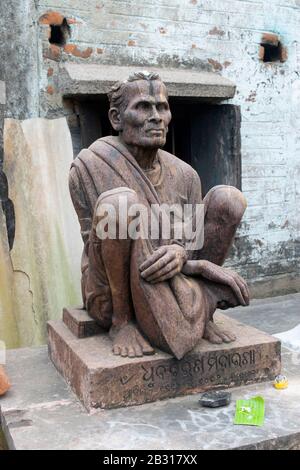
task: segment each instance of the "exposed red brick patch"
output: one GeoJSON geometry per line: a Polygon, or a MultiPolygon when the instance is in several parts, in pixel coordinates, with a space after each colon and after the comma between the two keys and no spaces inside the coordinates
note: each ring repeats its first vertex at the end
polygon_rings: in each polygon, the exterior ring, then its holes
{"type": "Polygon", "coordinates": [[[208,62],[213,66],[214,70],[219,71],[221,71],[223,68],[222,64],[219,62],[213,59],[208,59],[208,62]]]}
{"type": "Polygon", "coordinates": [[[280,55],[280,60],[281,62],[285,62],[288,58],[288,52],[287,47],[283,46],[281,46],[280,55]]]}
{"type": "Polygon", "coordinates": [[[264,44],[268,44],[272,46],[278,46],[279,42],[280,39],[278,35],[273,33],[264,33],[262,36],[261,43],[264,44]]]}
{"type": "Polygon", "coordinates": [[[47,76],[49,77],[53,75],[53,71],[54,71],[52,67],[49,67],[47,72],[47,76]]]}
{"type": "Polygon", "coordinates": [[[197,48],[197,45],[193,43],[191,47],[193,49],[197,48]]]}
{"type": "Polygon", "coordinates": [[[41,24],[45,24],[50,25],[50,24],[54,25],[58,25],[62,24],[64,17],[61,13],[53,11],[49,11],[41,16],[39,19],[39,23],[41,24]]]}
{"type": "Polygon", "coordinates": [[[79,20],[75,18],[68,18],[67,21],[69,25],[72,24],[82,24],[82,21],[79,20]]]}
{"type": "Polygon", "coordinates": [[[129,40],[128,42],[128,46],[135,46],[136,45],[136,41],[132,40],[129,40]]]}
{"type": "Polygon", "coordinates": [[[50,86],[47,86],[46,90],[48,94],[53,95],[54,91],[54,90],[53,86],[49,85],[50,86]]]}
{"type": "Polygon", "coordinates": [[[231,65],[231,62],[229,61],[225,61],[223,64],[224,67],[226,68],[231,65]]]}
{"type": "Polygon", "coordinates": [[[196,5],[197,4],[197,0],[190,0],[190,2],[191,4],[196,5]]]}
{"type": "Polygon", "coordinates": [[[260,46],[259,48],[259,52],[258,54],[259,60],[263,60],[264,58],[265,51],[264,46],[260,46]]]}
{"type": "Polygon", "coordinates": [[[159,30],[160,34],[166,34],[167,32],[167,31],[164,27],[160,27],[159,30]]]}
{"type": "MultiPolygon", "coordinates": [[[[49,11],[41,16],[39,19],[39,23],[41,24],[48,25],[61,25],[64,19],[64,17],[61,13],[53,11],[49,11]]],[[[72,24],[79,24],[82,22],[81,21],[75,18],[67,18],[67,22],[69,25],[72,24]]]]}
{"type": "Polygon", "coordinates": [[[51,59],[49,60],[59,61],[61,57],[61,48],[54,44],[51,44],[48,48],[43,51],[43,54],[44,58],[51,59]]]}
{"type": "Polygon", "coordinates": [[[97,48],[97,53],[99,54],[103,54],[103,50],[104,52],[103,48],[97,48]]]}
{"type": "Polygon", "coordinates": [[[66,44],[64,47],[64,51],[69,54],[71,54],[76,57],[83,58],[85,59],[90,57],[93,51],[94,50],[90,47],[89,47],[84,50],[79,49],[76,44],[66,44]]]}
{"type": "Polygon", "coordinates": [[[225,31],[222,30],[216,27],[215,27],[209,31],[209,34],[212,35],[216,35],[221,37],[225,35],[225,31]]]}

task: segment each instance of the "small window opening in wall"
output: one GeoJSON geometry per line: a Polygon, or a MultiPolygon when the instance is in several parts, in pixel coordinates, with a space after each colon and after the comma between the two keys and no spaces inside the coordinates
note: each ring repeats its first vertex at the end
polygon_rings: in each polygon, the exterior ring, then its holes
{"type": "Polygon", "coordinates": [[[67,41],[70,36],[70,27],[68,23],[66,18],[64,18],[62,24],[58,25],[51,25],[50,23],[50,30],[51,28],[50,34],[49,41],[51,44],[55,44],[59,46],[61,46],[65,45],[67,41]]]}
{"type": "Polygon", "coordinates": [[[280,41],[277,46],[275,46],[268,44],[266,44],[262,47],[264,47],[264,51],[263,62],[273,62],[280,61],[281,55],[281,48],[280,41]]]}
{"type": "Polygon", "coordinates": [[[287,49],[282,44],[278,35],[273,33],[266,33],[263,34],[260,46],[260,51],[259,55],[261,60],[266,63],[275,62],[285,62],[287,58],[287,49]]]}

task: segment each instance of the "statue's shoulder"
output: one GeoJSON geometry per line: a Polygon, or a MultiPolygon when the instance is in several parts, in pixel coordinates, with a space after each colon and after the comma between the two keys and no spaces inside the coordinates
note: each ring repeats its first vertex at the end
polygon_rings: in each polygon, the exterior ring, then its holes
{"type": "Polygon", "coordinates": [[[198,174],[194,168],[190,165],[174,155],[164,150],[160,150],[160,155],[165,165],[165,166],[169,167],[172,172],[176,171],[177,170],[180,175],[185,177],[198,179],[199,178],[198,174]]]}
{"type": "Polygon", "coordinates": [[[95,141],[86,149],[82,149],[72,163],[72,167],[79,167],[83,164],[94,163],[96,160],[99,164],[101,161],[101,155],[105,156],[109,152],[111,148],[107,144],[111,141],[113,142],[115,138],[112,135],[108,137],[104,137],[100,138],[95,141]]]}

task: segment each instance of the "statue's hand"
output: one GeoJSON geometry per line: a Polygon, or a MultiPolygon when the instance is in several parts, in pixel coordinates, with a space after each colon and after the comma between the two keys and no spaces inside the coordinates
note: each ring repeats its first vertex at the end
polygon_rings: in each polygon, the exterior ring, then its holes
{"type": "Polygon", "coordinates": [[[187,259],[187,255],[185,249],[179,245],[175,244],[170,245],[166,245],[162,246],[155,251],[148,259],[141,264],[140,269],[142,277],[149,282],[154,283],[161,282],[170,279],[178,273],[180,272],[183,266],[187,259]]]}
{"type": "Polygon", "coordinates": [[[184,267],[183,273],[189,275],[200,275],[205,278],[211,281],[229,286],[239,301],[241,305],[249,305],[250,297],[249,289],[245,280],[235,272],[227,268],[222,267],[211,262],[206,260],[198,260],[194,261],[188,261],[184,267]]]}

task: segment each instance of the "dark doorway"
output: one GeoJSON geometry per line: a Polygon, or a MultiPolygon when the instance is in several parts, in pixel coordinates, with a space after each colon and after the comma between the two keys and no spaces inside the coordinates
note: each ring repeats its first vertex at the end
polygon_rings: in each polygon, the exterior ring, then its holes
{"type": "MultiPolygon", "coordinates": [[[[227,104],[211,104],[178,98],[170,98],[170,106],[172,114],[172,120],[170,126],[165,149],[190,164],[198,173],[202,181],[203,195],[212,187],[219,184],[228,184],[241,189],[241,178],[240,107],[227,104]]],[[[70,129],[74,137],[75,155],[83,148],[87,148],[93,141],[102,136],[115,134],[107,118],[109,106],[106,96],[93,97],[80,98],[74,97],[74,108],[78,117],[78,129],[70,129]]]]}

